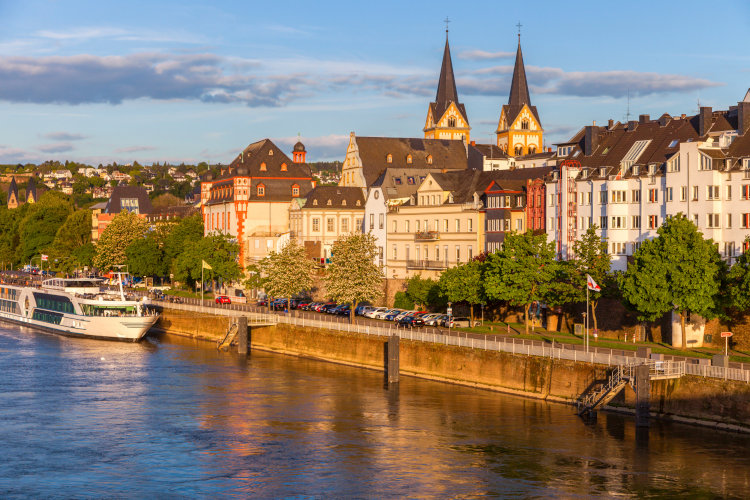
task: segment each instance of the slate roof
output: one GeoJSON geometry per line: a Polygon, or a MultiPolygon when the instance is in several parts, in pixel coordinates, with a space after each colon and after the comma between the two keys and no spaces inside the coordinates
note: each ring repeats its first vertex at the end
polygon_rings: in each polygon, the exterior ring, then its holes
{"type": "Polygon", "coordinates": [[[522,168],[510,170],[484,171],[486,172],[473,171],[469,174],[462,172],[450,172],[433,174],[433,178],[444,191],[451,191],[454,204],[467,203],[473,201],[474,193],[482,195],[487,188],[494,182],[507,189],[520,190],[524,188],[527,181],[547,176],[556,167],[538,167],[534,168],[522,168]]]}
{"type": "Polygon", "coordinates": [[[28,202],[30,198],[34,200],[34,202],[38,201],[36,186],[36,183],[33,176],[28,179],[26,191],[26,201],[28,202]]]}
{"type": "Polygon", "coordinates": [[[121,203],[123,199],[138,199],[138,212],[141,214],[150,214],[153,210],[152,205],[147,192],[142,186],[115,186],[105,208],[103,213],[112,214],[117,214],[126,209],[121,203]]]}
{"type": "Polygon", "coordinates": [[[308,192],[305,204],[303,208],[315,208],[360,209],[364,210],[365,204],[365,199],[363,189],[358,187],[319,186],[308,192]]]}
{"type": "Polygon", "coordinates": [[[15,194],[15,199],[18,200],[18,189],[16,181],[14,176],[13,176],[9,185],[8,192],[8,196],[7,198],[10,202],[11,194],[15,194]]]}
{"type": "Polygon", "coordinates": [[[463,141],[456,140],[411,138],[357,137],[356,141],[367,187],[372,185],[387,168],[414,168],[419,169],[432,168],[454,170],[464,170],[468,168],[467,153],[463,141]],[[412,164],[407,163],[407,155],[412,155],[412,164]],[[387,163],[388,154],[392,155],[392,163],[387,163]],[[432,159],[431,165],[427,160],[431,155],[432,159]]]}
{"type": "Polygon", "coordinates": [[[429,173],[440,173],[441,169],[397,168],[387,168],[381,175],[370,187],[381,187],[385,201],[398,198],[407,198],[414,194],[423,181],[429,173]]]}
{"type": "Polygon", "coordinates": [[[508,104],[503,106],[502,109],[505,113],[507,124],[510,125],[516,118],[521,111],[524,105],[528,105],[540,126],[541,122],[536,107],[531,105],[530,97],[523,59],[520,41],[519,37],[518,45],[511,85],[509,96],[508,104]]]}
{"type": "Polygon", "coordinates": [[[436,96],[435,102],[431,102],[430,105],[432,111],[433,119],[437,122],[442,116],[448,108],[451,102],[455,103],[468,125],[468,117],[464,105],[458,101],[458,97],[447,35],[446,36],[446,41],[436,96]]]}

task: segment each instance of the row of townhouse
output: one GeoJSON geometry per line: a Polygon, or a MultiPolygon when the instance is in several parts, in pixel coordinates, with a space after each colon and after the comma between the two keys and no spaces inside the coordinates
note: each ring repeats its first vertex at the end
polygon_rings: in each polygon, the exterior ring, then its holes
{"type": "Polygon", "coordinates": [[[572,258],[574,241],[594,224],[601,237],[606,238],[613,263],[612,270],[626,270],[628,260],[644,240],[656,237],[658,228],[667,217],[681,213],[693,221],[705,237],[713,239],[723,257],[731,264],[747,246],[746,238],[750,237],[750,91],[742,101],[724,111],[713,111],[708,107],[701,107],[698,115],[673,117],[665,114],[655,121],[642,114],[638,120],[625,123],[609,123],[607,127],[586,126],[568,142],[558,145],[559,169],[547,179],[547,231],[549,238],[555,241],[560,259],[572,258]]]}

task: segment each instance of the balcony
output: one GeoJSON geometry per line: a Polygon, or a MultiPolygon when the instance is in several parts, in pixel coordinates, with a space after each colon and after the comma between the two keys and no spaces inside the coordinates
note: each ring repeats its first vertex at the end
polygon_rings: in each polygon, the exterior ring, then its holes
{"type": "Polygon", "coordinates": [[[442,270],[447,269],[447,265],[445,261],[429,260],[407,260],[406,265],[407,269],[426,270],[442,270]]]}
{"type": "Polygon", "coordinates": [[[429,241],[436,241],[440,239],[440,233],[437,231],[424,231],[415,233],[414,237],[415,241],[420,241],[424,242],[429,241]]]}

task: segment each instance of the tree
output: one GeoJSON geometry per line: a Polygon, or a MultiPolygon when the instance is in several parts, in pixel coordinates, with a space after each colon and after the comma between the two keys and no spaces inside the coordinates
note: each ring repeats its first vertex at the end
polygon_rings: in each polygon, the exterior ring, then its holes
{"type": "Polygon", "coordinates": [[[239,246],[233,238],[225,234],[212,234],[205,237],[186,242],[184,249],[173,262],[173,270],[176,279],[191,286],[201,278],[202,261],[206,261],[212,268],[211,275],[215,278],[219,278],[225,281],[231,281],[240,277],[241,273],[237,259],[239,252],[239,246]]]}
{"type": "Polygon", "coordinates": [[[72,212],[72,206],[64,194],[54,191],[49,191],[40,197],[39,202],[34,204],[23,204],[22,214],[25,214],[19,224],[19,244],[16,251],[17,261],[27,262],[34,257],[48,252],[59,228],[72,212]]]}
{"type": "Polygon", "coordinates": [[[729,307],[737,311],[747,311],[750,307],[750,247],[738,257],[736,262],[731,268],[728,273],[729,307]]]}
{"type": "Polygon", "coordinates": [[[93,264],[101,271],[106,271],[117,265],[125,264],[127,259],[126,250],[129,245],[134,241],[144,237],[147,227],[147,222],[136,214],[127,211],[123,211],[116,215],[105,229],[99,239],[96,248],[96,253],[93,260],[93,264]]]}
{"type": "Polygon", "coordinates": [[[260,262],[259,268],[262,274],[262,284],[267,294],[271,297],[287,299],[287,310],[291,310],[291,298],[306,290],[310,290],[314,283],[313,278],[314,264],[312,260],[307,258],[304,247],[300,246],[295,239],[291,239],[287,244],[283,246],[280,252],[272,252],[260,262]]]}
{"type": "Polygon", "coordinates": [[[471,324],[474,325],[474,319],[473,306],[486,301],[482,279],[482,263],[477,261],[470,261],[470,262],[448,269],[440,276],[439,285],[444,296],[451,302],[468,302],[470,306],[470,314],[471,324]]]}
{"type": "Polygon", "coordinates": [[[374,236],[367,234],[354,234],[342,237],[334,243],[332,250],[331,263],[328,268],[325,279],[328,295],[331,299],[339,302],[351,304],[350,319],[353,323],[355,309],[360,302],[373,300],[382,294],[382,281],[384,277],[381,266],[375,264],[377,253],[374,236]]]}
{"type": "Polygon", "coordinates": [[[589,291],[590,313],[593,320],[594,330],[598,330],[596,311],[599,301],[603,294],[610,292],[616,288],[614,284],[610,270],[611,266],[611,257],[607,252],[607,241],[596,234],[597,226],[591,226],[581,238],[575,241],[573,248],[575,256],[572,261],[573,267],[572,279],[576,289],[580,291],[580,302],[586,299],[587,281],[586,274],[590,275],[602,289],[601,291],[589,291]]]}
{"type": "Polygon", "coordinates": [[[625,273],[620,278],[619,282],[623,297],[629,306],[638,312],[639,320],[652,321],[673,310],[679,314],[682,334],[682,348],[687,349],[685,324],[688,314],[694,313],[709,319],[717,316],[721,304],[719,294],[722,277],[726,272],[725,266],[712,240],[706,240],[693,223],[680,214],[668,217],[659,229],[657,238],[644,242],[635,254],[625,273]]]}
{"type": "Polygon", "coordinates": [[[530,230],[523,234],[511,233],[506,235],[502,250],[489,255],[485,264],[485,294],[490,299],[507,301],[514,306],[523,306],[526,334],[529,329],[529,308],[533,302],[546,300],[556,273],[557,263],[555,259],[554,242],[547,242],[547,234],[534,235],[530,230]]]}
{"type": "Polygon", "coordinates": [[[92,211],[85,209],[79,209],[69,215],[63,224],[58,229],[53,242],[54,253],[63,256],[69,255],[81,246],[85,245],[91,241],[91,235],[92,211]]]}
{"type": "Polygon", "coordinates": [[[169,193],[159,195],[152,200],[152,206],[155,208],[162,208],[167,207],[180,206],[184,205],[183,200],[169,193]]]}
{"type": "Polygon", "coordinates": [[[164,252],[158,245],[155,238],[151,235],[147,235],[146,237],[138,239],[132,242],[126,249],[127,262],[130,274],[140,276],[163,276],[168,273],[168,269],[165,265],[164,258],[164,252]]]}
{"type": "Polygon", "coordinates": [[[165,255],[165,259],[168,266],[171,270],[174,261],[185,249],[188,243],[198,241],[202,239],[204,234],[204,228],[203,219],[200,213],[191,216],[185,217],[175,224],[171,225],[169,232],[165,239],[163,244],[165,255]]]}
{"type": "Polygon", "coordinates": [[[435,296],[435,289],[438,288],[438,284],[435,280],[427,278],[423,278],[418,274],[408,279],[406,286],[406,295],[411,302],[416,305],[425,308],[435,296]]]}

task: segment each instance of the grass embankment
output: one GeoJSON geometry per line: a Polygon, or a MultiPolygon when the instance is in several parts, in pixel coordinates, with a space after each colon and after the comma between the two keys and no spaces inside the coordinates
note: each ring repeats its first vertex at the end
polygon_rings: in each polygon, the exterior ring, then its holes
{"type": "MultiPolygon", "coordinates": [[[[646,342],[636,342],[605,338],[595,338],[589,335],[589,346],[631,351],[635,351],[640,347],[650,347],[653,353],[702,358],[710,358],[714,355],[724,353],[721,349],[704,348],[689,350],[681,350],[664,343],[646,342]]],[[[539,340],[548,343],[573,344],[580,345],[585,344],[585,336],[579,336],[571,333],[551,332],[538,327],[528,334],[525,333],[525,326],[521,323],[510,323],[510,331],[515,337],[524,339],[539,340]]],[[[473,333],[491,335],[496,334],[500,335],[508,333],[507,323],[485,321],[484,326],[469,328],[463,328],[459,330],[473,333]]],[[[750,363],[750,354],[738,351],[730,351],[730,360],[734,362],[750,363]]]]}

